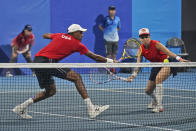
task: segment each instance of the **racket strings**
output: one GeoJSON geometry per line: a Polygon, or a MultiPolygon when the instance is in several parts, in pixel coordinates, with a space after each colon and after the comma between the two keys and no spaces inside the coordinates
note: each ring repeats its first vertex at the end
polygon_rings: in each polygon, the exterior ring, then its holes
{"type": "Polygon", "coordinates": [[[137,50],[141,50],[140,41],[135,38],[134,38],[127,40],[127,41],[124,47],[124,51],[125,53],[123,54],[127,54],[125,55],[131,58],[135,58],[139,55],[141,55],[140,51],[137,50]]]}

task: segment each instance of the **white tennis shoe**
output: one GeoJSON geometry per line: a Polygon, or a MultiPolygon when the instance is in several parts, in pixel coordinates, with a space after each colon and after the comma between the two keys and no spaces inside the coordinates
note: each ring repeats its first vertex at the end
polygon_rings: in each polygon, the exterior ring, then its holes
{"type": "Polygon", "coordinates": [[[11,72],[6,72],[6,77],[13,77],[13,74],[9,73],[11,72]]]}
{"type": "Polygon", "coordinates": [[[149,103],[147,108],[150,109],[152,109],[156,107],[157,103],[156,101],[152,100],[151,103],[149,103]]]}
{"type": "Polygon", "coordinates": [[[155,113],[162,112],[164,112],[164,109],[162,105],[156,105],[153,109],[152,111],[155,113]]]}
{"type": "Polygon", "coordinates": [[[16,106],[13,110],[14,114],[15,113],[24,119],[32,119],[32,116],[28,115],[27,111],[28,113],[27,107],[24,107],[20,105],[16,106]]]}
{"type": "Polygon", "coordinates": [[[96,105],[95,104],[93,108],[88,110],[88,115],[89,113],[90,118],[94,118],[99,115],[103,112],[109,108],[109,105],[100,106],[96,105]]]}

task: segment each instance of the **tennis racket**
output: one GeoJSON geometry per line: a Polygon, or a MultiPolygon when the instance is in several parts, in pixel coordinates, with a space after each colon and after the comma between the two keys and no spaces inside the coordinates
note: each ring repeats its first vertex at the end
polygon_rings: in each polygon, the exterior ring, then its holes
{"type": "Polygon", "coordinates": [[[99,84],[103,84],[108,82],[112,80],[112,77],[109,73],[108,75],[109,71],[105,68],[92,68],[91,70],[90,68],[89,77],[90,75],[90,80],[94,83],[99,84]]]}
{"type": "Polygon", "coordinates": [[[131,38],[129,39],[128,39],[124,45],[123,53],[119,61],[121,61],[128,58],[133,58],[137,59],[137,57],[141,55],[142,49],[140,45],[140,41],[136,38],[131,38]]]}
{"type": "MultiPolygon", "coordinates": [[[[141,55],[142,50],[140,42],[137,38],[131,38],[129,39],[125,42],[122,55],[120,59],[119,60],[121,63],[122,61],[127,59],[127,61],[124,61],[125,62],[134,62],[136,61],[138,56],[142,56],[141,55]]],[[[119,77],[119,76],[111,72],[110,74],[114,76],[116,79],[120,80],[127,81],[127,77],[130,75],[128,73],[128,76],[119,77]]]]}
{"type": "Polygon", "coordinates": [[[97,84],[102,84],[110,82],[112,80],[120,80],[127,81],[127,78],[122,77],[118,76],[112,72],[111,73],[110,69],[106,68],[92,68],[89,73],[90,79],[91,81],[97,84]]]}
{"type": "MultiPolygon", "coordinates": [[[[128,58],[129,59],[129,63],[130,61],[135,62],[137,61],[137,57],[140,56],[141,56],[142,50],[141,46],[141,42],[136,38],[131,38],[127,40],[124,46],[124,49],[123,54],[120,61],[122,61],[128,58]]],[[[131,67],[129,68],[122,68],[121,71],[122,73],[124,70],[130,72],[128,73],[133,73],[132,71],[135,69],[131,67]]],[[[128,81],[128,77],[130,77],[130,75],[128,76],[125,78],[123,78],[127,81],[128,81]]]]}
{"type": "MultiPolygon", "coordinates": [[[[124,73],[123,76],[122,74],[116,74],[112,72],[111,72],[109,68],[92,68],[94,69],[90,69],[90,74],[89,72],[90,80],[93,82],[97,84],[103,84],[111,81],[112,80],[118,80],[127,81],[128,76],[129,74],[126,76],[124,73]],[[121,77],[120,75],[121,75],[122,75],[121,77]]],[[[123,52],[121,58],[118,60],[121,62],[126,59],[132,58],[136,58],[139,55],[141,55],[141,48],[139,40],[135,39],[137,38],[132,38],[128,40],[127,40],[125,44],[124,45],[123,52]]]]}
{"type": "Polygon", "coordinates": [[[26,46],[22,48],[19,48],[15,51],[19,54],[21,54],[27,52],[29,49],[29,45],[26,45],[26,46]]]}

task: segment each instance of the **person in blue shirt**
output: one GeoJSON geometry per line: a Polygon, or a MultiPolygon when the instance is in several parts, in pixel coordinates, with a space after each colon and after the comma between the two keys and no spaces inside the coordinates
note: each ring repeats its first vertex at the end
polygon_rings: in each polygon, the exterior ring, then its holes
{"type": "MultiPolygon", "coordinates": [[[[118,45],[119,37],[118,32],[120,29],[120,18],[117,16],[115,16],[116,12],[116,8],[114,6],[109,6],[108,11],[108,13],[109,15],[105,17],[104,21],[99,26],[99,28],[102,32],[103,30],[104,37],[103,35],[105,43],[106,55],[107,58],[112,58],[114,60],[116,59],[116,55],[118,51],[118,45]]],[[[113,68],[113,72],[115,72],[114,70],[113,68]]]]}

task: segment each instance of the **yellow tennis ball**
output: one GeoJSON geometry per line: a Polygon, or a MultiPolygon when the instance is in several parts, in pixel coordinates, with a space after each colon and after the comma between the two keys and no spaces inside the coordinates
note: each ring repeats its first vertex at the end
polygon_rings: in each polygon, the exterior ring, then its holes
{"type": "Polygon", "coordinates": [[[164,59],[164,63],[169,63],[169,60],[168,59],[164,59]]]}

